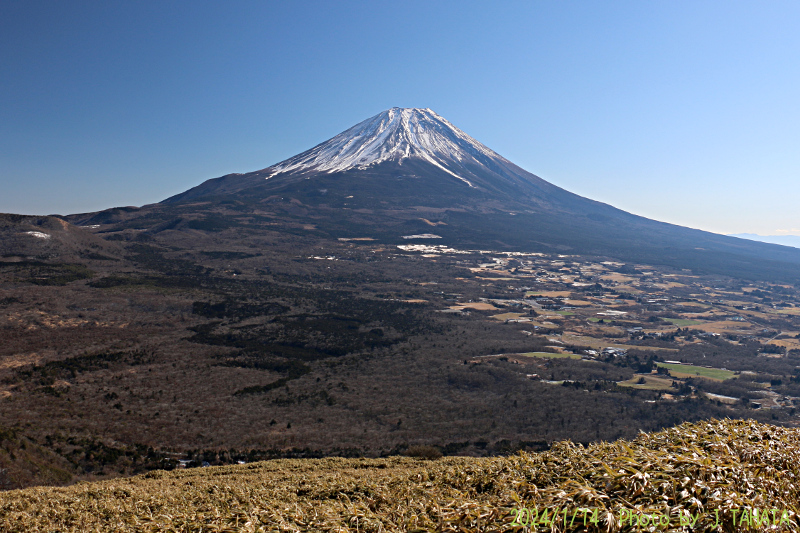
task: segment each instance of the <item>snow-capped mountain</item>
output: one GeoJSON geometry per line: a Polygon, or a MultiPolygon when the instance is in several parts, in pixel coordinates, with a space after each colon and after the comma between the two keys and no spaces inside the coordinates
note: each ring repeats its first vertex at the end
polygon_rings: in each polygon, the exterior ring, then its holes
{"type": "Polygon", "coordinates": [[[357,174],[364,181],[358,188],[375,186],[380,187],[395,182],[397,193],[403,194],[417,190],[434,188],[441,194],[469,195],[480,194],[510,200],[525,200],[541,205],[543,200],[552,203],[593,202],[563,190],[522,169],[479,142],[430,109],[394,107],[367,119],[326,141],[304,152],[259,171],[246,174],[233,174],[212,180],[168,200],[169,203],[210,195],[235,193],[239,191],[271,190],[307,178],[313,179],[310,187],[341,187],[357,174]],[[405,182],[399,185],[394,181],[405,177],[405,182]]]}
{"type": "Polygon", "coordinates": [[[405,164],[421,163],[431,165],[466,187],[487,191],[502,191],[525,195],[539,195],[544,188],[550,195],[559,189],[520,168],[476,140],[430,109],[396,107],[381,112],[307,151],[265,169],[267,178],[302,172],[317,172],[332,173],[375,168],[384,163],[394,163],[401,167],[405,164]]]}
{"type": "Polygon", "coordinates": [[[496,162],[512,164],[498,154],[475,140],[430,109],[400,108],[395,107],[377,114],[311,149],[271,167],[274,174],[304,170],[312,170],[332,172],[349,170],[355,168],[362,169],[386,161],[395,161],[402,164],[405,159],[420,159],[441,168],[470,187],[474,186],[471,182],[446,168],[454,163],[483,166],[489,169],[496,166],[496,162]]]}
{"type": "Polygon", "coordinates": [[[138,212],[117,210],[74,216],[69,220],[81,225],[114,225],[146,230],[149,234],[189,231],[274,231],[317,238],[366,239],[370,242],[405,244],[407,238],[433,235],[439,243],[475,249],[523,250],[589,254],[648,264],[653,263],[753,278],[799,276],[800,250],[744,240],[654,221],[566,191],[517,166],[463,132],[429,109],[393,108],[376,115],[302,153],[258,171],[217,177],[138,212]]]}

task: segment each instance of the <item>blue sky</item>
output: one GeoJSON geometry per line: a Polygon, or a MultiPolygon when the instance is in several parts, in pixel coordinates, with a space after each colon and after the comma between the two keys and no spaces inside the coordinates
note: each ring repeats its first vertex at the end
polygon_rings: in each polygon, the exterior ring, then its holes
{"type": "Polygon", "coordinates": [[[389,107],[429,107],[516,164],[566,189],[651,218],[723,233],[800,234],[800,2],[674,1],[374,2],[36,1],[0,1],[0,212],[65,214],[156,202],[218,175],[261,169],[302,151],[389,107]]]}

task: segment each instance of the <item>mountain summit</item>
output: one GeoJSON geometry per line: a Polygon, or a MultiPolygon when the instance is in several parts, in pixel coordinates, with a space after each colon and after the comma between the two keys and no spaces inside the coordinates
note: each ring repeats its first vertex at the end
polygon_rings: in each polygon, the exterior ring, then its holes
{"type": "Polygon", "coordinates": [[[471,188],[475,186],[468,180],[447,167],[482,167],[487,170],[496,169],[498,164],[511,165],[507,160],[472,138],[430,109],[404,108],[395,107],[380,113],[362,122],[309,150],[271,167],[275,174],[297,171],[310,170],[333,172],[354,169],[365,169],[372,165],[387,161],[394,161],[401,165],[405,159],[417,159],[428,162],[450,174],[471,188]]]}

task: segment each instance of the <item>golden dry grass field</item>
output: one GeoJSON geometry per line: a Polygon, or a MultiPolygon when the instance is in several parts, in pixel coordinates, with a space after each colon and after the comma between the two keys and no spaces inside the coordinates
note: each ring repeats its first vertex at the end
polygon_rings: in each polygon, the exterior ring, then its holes
{"type": "Polygon", "coordinates": [[[171,531],[377,532],[482,532],[533,531],[797,531],[800,494],[800,431],[748,421],[713,420],[686,424],[626,441],[602,442],[585,447],[568,442],[556,443],[549,451],[501,458],[448,458],[431,461],[413,458],[281,460],[237,466],[200,468],[171,472],[156,471],[139,477],[80,484],[64,488],[32,488],[0,493],[0,530],[7,532],[171,531]]]}
{"type": "Polygon", "coordinates": [[[451,306],[450,309],[471,309],[485,311],[490,311],[497,310],[499,309],[490,303],[474,302],[467,303],[451,306]]]}
{"type": "Polygon", "coordinates": [[[510,312],[508,313],[504,313],[496,315],[492,315],[491,318],[498,320],[518,319],[525,315],[522,313],[514,313],[510,312]]]}
{"type": "Polygon", "coordinates": [[[639,280],[634,277],[622,274],[616,273],[611,274],[607,274],[599,277],[603,280],[615,282],[620,283],[629,283],[634,282],[639,280]]]}

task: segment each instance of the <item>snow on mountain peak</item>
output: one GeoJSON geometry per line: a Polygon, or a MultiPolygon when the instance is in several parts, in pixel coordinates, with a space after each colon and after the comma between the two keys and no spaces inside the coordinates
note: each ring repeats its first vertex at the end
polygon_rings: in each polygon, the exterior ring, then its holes
{"type": "Polygon", "coordinates": [[[487,159],[508,162],[489,148],[476,141],[430,109],[394,107],[368,119],[305,152],[272,166],[269,178],[282,173],[313,169],[317,171],[337,172],[356,168],[363,169],[375,164],[391,160],[401,163],[406,159],[411,158],[424,160],[436,166],[472,187],[473,183],[446,167],[468,163],[486,164],[487,159]]]}

